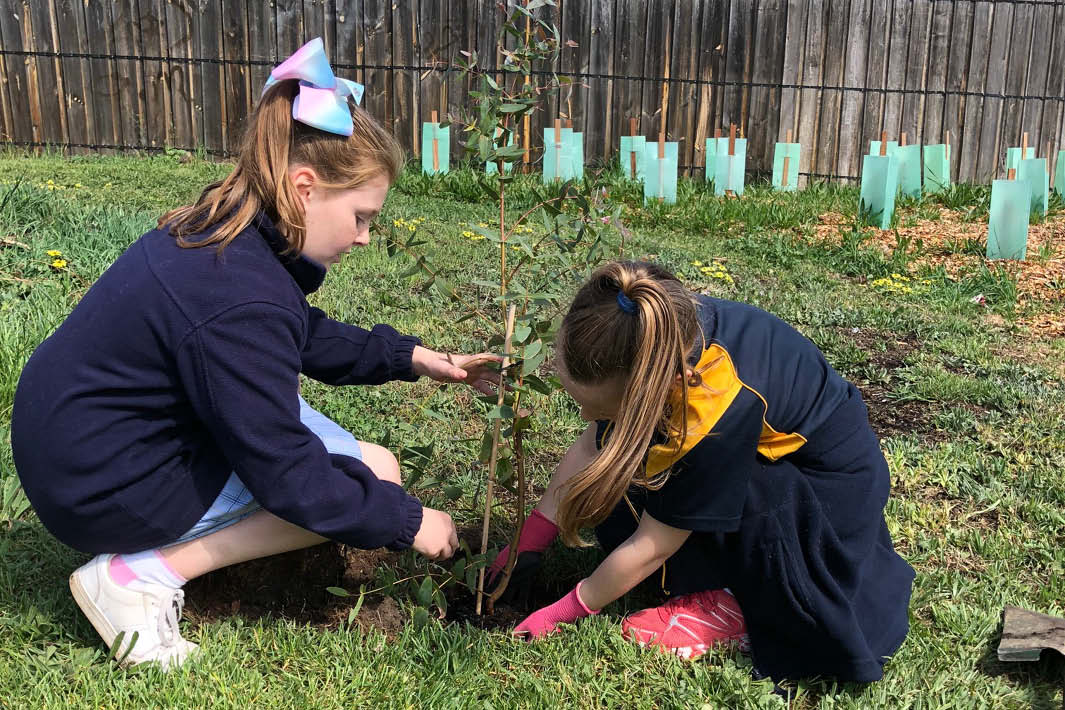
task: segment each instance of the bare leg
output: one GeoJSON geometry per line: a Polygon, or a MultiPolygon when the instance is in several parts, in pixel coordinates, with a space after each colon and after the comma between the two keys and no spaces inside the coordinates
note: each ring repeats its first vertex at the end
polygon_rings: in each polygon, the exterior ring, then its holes
{"type": "MultiPolygon", "coordinates": [[[[189,580],[217,569],[250,560],[316,545],[326,541],[323,537],[285,521],[264,510],[260,510],[239,522],[203,537],[160,549],[160,553],[174,571],[189,580]]],[[[398,462],[388,450],[371,443],[359,442],[365,463],[381,479],[401,484],[398,462]]]]}

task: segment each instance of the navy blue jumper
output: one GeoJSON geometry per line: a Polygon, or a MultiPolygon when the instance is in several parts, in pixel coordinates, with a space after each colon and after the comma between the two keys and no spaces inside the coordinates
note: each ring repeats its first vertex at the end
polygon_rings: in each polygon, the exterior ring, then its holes
{"type": "MultiPolygon", "coordinates": [[[[704,342],[697,346],[689,361],[700,377],[685,403],[673,402],[674,425],[686,407],[688,432],[680,451],[659,437],[646,455],[647,474],[672,473],[660,489],[635,488],[596,529],[604,549],[612,550],[636,530],[636,513],[645,509],[656,521],[694,533],[665,564],[664,587],[674,595],[728,587],[736,596],[746,620],[755,668],[776,679],[828,675],[843,680],[866,682],[880,679],[885,661],[897,650],[908,632],[908,604],[915,572],[894,550],[883,514],[889,491],[889,471],[859,391],[832,368],[814,344],[777,317],[750,305],[698,296],[698,313],[704,342]]],[[[598,425],[599,444],[609,436],[609,421],[598,425]]]]}
{"type": "Polygon", "coordinates": [[[381,324],[367,330],[331,319],[305,299],[323,283],[325,267],[303,256],[285,256],[286,241],[269,217],[262,213],[220,253],[214,246],[181,248],[166,228],[149,231],[132,244],[97,280],[58,329],[37,348],[22,371],[14,400],[11,437],[14,460],[23,488],[43,524],[62,542],[88,553],[123,553],[155,548],[174,541],[202,517],[234,470],[264,509],[307,530],[360,548],[409,547],[422,522],[422,504],[394,483],[379,480],[365,464],[351,457],[329,454],[318,437],[299,421],[299,373],[331,385],[374,384],[395,380],[415,381],[411,354],[420,341],[381,324]]]}

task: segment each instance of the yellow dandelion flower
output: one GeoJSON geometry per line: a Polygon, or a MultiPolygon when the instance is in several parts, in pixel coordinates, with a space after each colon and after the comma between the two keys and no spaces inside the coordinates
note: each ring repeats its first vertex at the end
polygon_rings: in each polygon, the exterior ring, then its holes
{"type": "Polygon", "coordinates": [[[476,236],[477,235],[473,232],[469,230],[464,230],[461,234],[463,237],[472,239],[472,238],[476,236]]]}
{"type": "Polygon", "coordinates": [[[485,236],[480,234],[474,234],[474,236],[470,238],[475,241],[481,240],[485,240],[485,236]]]}
{"type": "Polygon", "coordinates": [[[74,187],[76,188],[74,189],[79,189],[83,187],[84,186],[80,183],[75,183],[74,187]]]}
{"type": "Polygon", "coordinates": [[[63,259],[56,259],[51,262],[50,266],[58,270],[64,269],[67,265],[67,261],[63,259]]]}
{"type": "Polygon", "coordinates": [[[62,256],[62,252],[59,250],[52,249],[54,250],[50,250],[46,251],[47,255],[54,258],[62,256]]]}
{"type": "Polygon", "coordinates": [[[409,232],[415,232],[417,228],[417,225],[413,224],[407,224],[407,228],[409,232]]]}
{"type": "Polygon", "coordinates": [[[50,180],[47,180],[46,184],[50,186],[55,184],[53,180],[49,179],[50,180]]]}
{"type": "Polygon", "coordinates": [[[112,183],[111,182],[107,182],[104,186],[105,189],[109,189],[112,187],[112,183]]]}
{"type": "Polygon", "coordinates": [[[703,263],[700,261],[696,260],[691,262],[692,265],[699,267],[703,266],[703,263]]]}

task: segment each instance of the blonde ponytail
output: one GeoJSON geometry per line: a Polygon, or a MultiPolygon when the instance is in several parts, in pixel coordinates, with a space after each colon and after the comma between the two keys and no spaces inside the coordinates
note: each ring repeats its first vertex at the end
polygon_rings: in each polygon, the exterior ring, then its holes
{"type": "MultiPolygon", "coordinates": [[[[693,297],[673,275],[655,265],[641,262],[615,262],[598,269],[580,290],[564,320],[559,336],[559,351],[568,375],[580,384],[595,384],[621,377],[626,384],[617,417],[612,423],[609,439],[595,460],[571,478],[563,492],[557,521],[564,541],[571,545],[580,544],[578,530],[597,524],[611,512],[631,484],[655,489],[664,483],[665,475],[650,479],[640,475],[646,452],[656,431],[668,435],[668,400],[675,387],[681,387],[682,401],[687,397],[686,360],[700,333],[693,297]],[[630,300],[635,313],[626,312],[630,300]]],[[[674,445],[683,446],[683,437],[674,445]]],[[[685,420],[681,432],[688,428],[685,420]]]]}

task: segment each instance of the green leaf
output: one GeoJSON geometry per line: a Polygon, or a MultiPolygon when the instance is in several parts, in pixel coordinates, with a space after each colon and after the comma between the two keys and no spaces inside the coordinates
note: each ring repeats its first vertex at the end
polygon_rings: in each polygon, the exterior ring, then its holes
{"type": "Polygon", "coordinates": [[[326,591],[336,596],[344,598],[352,596],[352,594],[346,590],[342,588],[333,586],[326,587],[326,591]]]}
{"type": "Polygon", "coordinates": [[[444,496],[450,501],[455,501],[462,497],[463,493],[463,489],[459,486],[455,485],[448,485],[444,487],[444,496]]]}
{"type": "Polygon", "coordinates": [[[417,601],[421,607],[428,607],[432,602],[432,596],[434,588],[432,577],[426,576],[418,586],[415,594],[417,601]]]}
{"type": "Polygon", "coordinates": [[[532,332],[532,328],[528,325],[523,324],[515,327],[512,337],[512,343],[517,344],[523,343],[529,336],[532,332]]]}
{"type": "Polygon", "coordinates": [[[483,435],[479,452],[477,457],[479,462],[483,464],[487,464],[490,461],[492,441],[492,435],[489,431],[485,431],[484,435],[483,435]]]}
{"type": "Polygon", "coordinates": [[[553,387],[535,375],[529,374],[524,376],[524,382],[535,391],[544,395],[549,395],[553,393],[553,387]]]}
{"type": "Polygon", "coordinates": [[[498,405],[494,407],[487,413],[486,417],[490,419],[512,419],[514,416],[514,412],[511,406],[505,404],[503,405],[498,405]]]}
{"type": "Polygon", "coordinates": [[[501,484],[505,484],[510,481],[514,474],[512,459],[508,457],[505,458],[501,457],[496,461],[496,475],[497,481],[501,484]]]}
{"type": "Polygon", "coordinates": [[[416,629],[421,629],[428,623],[429,617],[427,609],[423,607],[420,607],[415,610],[413,617],[413,624],[416,629]]]}

